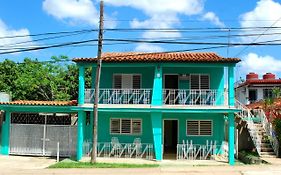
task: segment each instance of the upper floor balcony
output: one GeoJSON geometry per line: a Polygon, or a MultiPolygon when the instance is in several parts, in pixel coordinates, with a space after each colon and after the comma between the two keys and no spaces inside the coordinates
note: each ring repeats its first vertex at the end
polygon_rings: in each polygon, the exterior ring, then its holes
{"type": "MultiPolygon", "coordinates": [[[[220,106],[224,105],[224,99],[227,94],[223,91],[216,90],[212,89],[162,89],[162,105],[190,105],[195,106],[193,105],[206,106],[220,106]]],[[[99,96],[99,104],[133,104],[137,105],[141,104],[146,105],[150,105],[152,102],[152,89],[100,89],[99,96]]],[[[93,103],[94,99],[95,89],[85,89],[85,103],[93,103]]]]}

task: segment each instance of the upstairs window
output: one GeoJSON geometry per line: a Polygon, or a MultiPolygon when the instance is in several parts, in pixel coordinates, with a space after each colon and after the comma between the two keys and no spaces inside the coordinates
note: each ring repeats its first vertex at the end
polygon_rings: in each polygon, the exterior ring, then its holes
{"type": "Polygon", "coordinates": [[[212,136],[212,121],[210,120],[187,120],[186,123],[186,132],[187,136],[212,136]]]}
{"type": "Polygon", "coordinates": [[[113,87],[116,89],[140,89],[141,87],[141,75],[137,74],[117,74],[113,76],[113,87]]]}
{"type": "Polygon", "coordinates": [[[210,80],[209,75],[205,74],[192,74],[190,77],[191,86],[190,84],[191,89],[210,89],[210,80]]]}
{"type": "Polygon", "coordinates": [[[273,98],[273,93],[272,89],[263,89],[263,98],[265,99],[269,98],[273,98]]]}
{"type": "Polygon", "coordinates": [[[110,121],[110,133],[113,134],[126,134],[137,135],[141,134],[142,130],[142,120],[140,119],[131,119],[127,118],[123,119],[119,118],[112,118],[110,121]]]}

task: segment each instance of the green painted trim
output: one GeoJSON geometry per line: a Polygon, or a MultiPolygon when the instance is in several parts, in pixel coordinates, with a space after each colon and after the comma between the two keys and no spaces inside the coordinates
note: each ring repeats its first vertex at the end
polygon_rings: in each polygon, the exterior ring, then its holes
{"type": "Polygon", "coordinates": [[[5,112],[5,120],[2,125],[2,135],[1,139],[2,137],[1,144],[1,154],[4,155],[9,155],[9,147],[10,131],[10,112],[5,112]]]}
{"type": "Polygon", "coordinates": [[[152,100],[151,102],[152,106],[162,106],[163,102],[162,85],[162,80],[163,74],[162,67],[159,63],[159,65],[155,66],[154,77],[153,87],[152,96],[152,100]]]}
{"type": "Polygon", "coordinates": [[[162,114],[160,113],[151,113],[151,119],[152,127],[153,139],[154,147],[155,157],[157,161],[161,161],[163,159],[162,154],[162,136],[162,114]]]}
{"type": "Polygon", "coordinates": [[[79,105],[83,105],[84,104],[85,90],[85,67],[83,66],[79,66],[79,79],[78,94],[78,103],[79,105]]]}
{"type": "Polygon", "coordinates": [[[14,112],[38,112],[38,111],[42,112],[59,113],[70,113],[77,112],[72,110],[72,108],[75,106],[41,106],[23,105],[0,105],[0,109],[5,111],[14,112]]]}
{"type": "Polygon", "coordinates": [[[83,150],[84,134],[84,130],[85,116],[85,112],[81,111],[79,111],[78,114],[77,131],[77,138],[76,153],[76,157],[77,161],[81,160],[81,159],[83,155],[83,150]]]}
{"type": "MultiPolygon", "coordinates": [[[[175,108],[163,108],[159,107],[143,108],[103,108],[99,107],[99,112],[133,112],[131,113],[138,112],[144,112],[148,113],[151,112],[170,113],[232,113],[241,111],[241,110],[233,108],[234,109],[228,108],[230,109],[211,109],[203,108],[205,109],[186,108],[179,109],[175,108]]],[[[71,109],[74,111],[93,111],[93,107],[86,107],[80,106],[76,106],[71,109]]]]}
{"type": "Polygon", "coordinates": [[[228,85],[229,95],[228,102],[229,106],[233,107],[234,105],[235,92],[234,91],[234,67],[228,67],[228,85]]]}
{"type": "MultiPolygon", "coordinates": [[[[103,62],[103,67],[154,67],[159,64],[161,64],[163,68],[164,67],[229,67],[231,66],[233,67],[237,64],[235,63],[185,63],[169,62],[151,63],[109,63],[103,62]]],[[[79,63],[79,65],[96,67],[96,63],[82,63],[84,64],[79,63]]]]}
{"type": "Polygon", "coordinates": [[[229,131],[228,132],[229,136],[228,134],[228,156],[229,156],[228,158],[229,164],[233,166],[235,161],[234,156],[234,151],[235,147],[234,143],[235,137],[234,139],[235,135],[235,126],[234,113],[229,113],[228,118],[229,131]]]}

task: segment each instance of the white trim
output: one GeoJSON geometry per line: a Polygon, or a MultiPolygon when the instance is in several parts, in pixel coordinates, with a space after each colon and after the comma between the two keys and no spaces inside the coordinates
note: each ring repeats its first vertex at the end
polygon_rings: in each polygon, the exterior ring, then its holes
{"type": "Polygon", "coordinates": [[[199,137],[204,136],[205,137],[209,137],[213,136],[213,120],[209,119],[198,120],[190,119],[186,119],[185,128],[186,126],[186,136],[199,137]],[[199,126],[198,130],[198,134],[200,135],[188,135],[187,132],[188,127],[187,126],[187,122],[190,121],[198,121],[199,122],[198,125],[199,123],[198,128],[199,126]],[[211,123],[211,135],[201,135],[200,132],[200,121],[210,121],[211,123]]]}
{"type": "Polygon", "coordinates": [[[116,117],[111,117],[109,120],[109,131],[110,135],[139,135],[137,136],[142,135],[142,130],[143,132],[142,126],[143,128],[143,122],[141,118],[126,118],[118,117],[114,118],[116,117]],[[120,120],[119,128],[120,132],[121,133],[112,133],[111,130],[111,121],[112,119],[116,119],[120,120]],[[130,120],[130,133],[122,133],[122,119],[123,119],[126,120],[124,119],[130,120]],[[140,133],[132,133],[132,124],[133,120],[140,120],[140,133]]]}

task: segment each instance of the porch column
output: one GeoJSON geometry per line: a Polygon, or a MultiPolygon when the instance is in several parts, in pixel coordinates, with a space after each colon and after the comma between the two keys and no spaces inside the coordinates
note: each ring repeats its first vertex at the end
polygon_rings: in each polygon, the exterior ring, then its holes
{"type": "Polygon", "coordinates": [[[235,147],[234,143],[235,137],[234,139],[235,135],[235,124],[234,113],[229,113],[228,116],[228,128],[229,126],[228,133],[228,160],[230,165],[234,165],[235,160],[234,157],[234,151],[235,147]]]}
{"type": "Polygon", "coordinates": [[[80,65],[79,66],[79,80],[78,95],[78,103],[79,105],[83,105],[84,104],[85,98],[84,99],[85,95],[85,67],[80,65]]]}
{"type": "Polygon", "coordinates": [[[234,66],[229,66],[228,69],[228,92],[229,90],[228,95],[229,93],[228,100],[228,104],[230,107],[234,107],[235,100],[234,89],[234,66]]]}
{"type": "Polygon", "coordinates": [[[77,137],[76,156],[77,161],[81,160],[81,159],[83,155],[83,150],[84,134],[85,117],[85,112],[83,111],[78,111],[78,115],[77,130],[77,137]]]}
{"type": "Polygon", "coordinates": [[[159,63],[155,68],[154,76],[153,89],[152,96],[152,100],[151,104],[154,106],[157,106],[162,105],[163,101],[162,84],[162,67],[159,63]]]}
{"type": "Polygon", "coordinates": [[[2,148],[1,150],[1,154],[5,155],[9,155],[9,148],[10,132],[10,119],[11,113],[7,111],[5,111],[5,121],[3,121],[2,128],[2,137],[1,144],[2,148]]]}
{"type": "Polygon", "coordinates": [[[162,113],[151,113],[151,121],[152,125],[153,141],[154,145],[155,157],[157,161],[161,161],[162,159],[162,113]]]}

